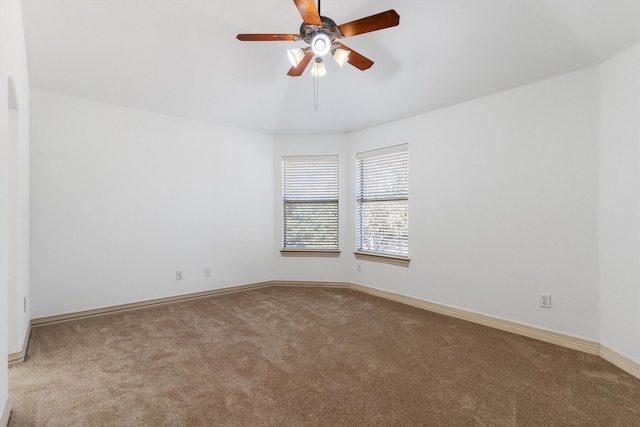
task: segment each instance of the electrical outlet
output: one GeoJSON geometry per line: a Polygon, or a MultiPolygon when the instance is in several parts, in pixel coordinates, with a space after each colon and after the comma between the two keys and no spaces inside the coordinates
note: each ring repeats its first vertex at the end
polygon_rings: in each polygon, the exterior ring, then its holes
{"type": "Polygon", "coordinates": [[[358,272],[361,272],[362,271],[361,267],[361,263],[357,263],[356,266],[358,272]]]}
{"type": "Polygon", "coordinates": [[[545,308],[551,308],[551,295],[547,293],[541,293],[539,296],[539,306],[545,308]]]}
{"type": "Polygon", "coordinates": [[[204,275],[205,277],[209,277],[211,275],[210,271],[210,267],[204,267],[204,275]]]}
{"type": "Polygon", "coordinates": [[[179,270],[177,271],[176,272],[176,280],[182,280],[183,278],[183,272],[179,270]]]}

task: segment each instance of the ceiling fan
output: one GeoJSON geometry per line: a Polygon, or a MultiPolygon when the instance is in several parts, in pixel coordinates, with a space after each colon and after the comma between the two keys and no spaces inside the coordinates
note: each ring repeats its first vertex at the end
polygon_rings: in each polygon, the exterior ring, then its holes
{"type": "Polygon", "coordinates": [[[322,58],[330,52],[341,67],[346,62],[361,70],[365,70],[373,66],[373,61],[356,52],[336,40],[399,25],[400,16],[393,9],[343,24],[338,26],[332,19],[320,15],[320,0],[317,7],[313,0],[293,0],[303,20],[298,34],[238,34],[237,39],[241,41],[304,41],[310,45],[304,48],[290,49],[288,53],[292,66],[288,73],[289,76],[300,76],[304,71],[315,55],[317,57],[310,73],[316,77],[324,76],[326,72],[322,58]]]}

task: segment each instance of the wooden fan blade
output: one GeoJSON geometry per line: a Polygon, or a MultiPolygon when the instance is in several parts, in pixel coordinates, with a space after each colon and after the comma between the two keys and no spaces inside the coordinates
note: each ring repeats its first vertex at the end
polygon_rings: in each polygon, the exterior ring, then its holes
{"type": "Polygon", "coordinates": [[[322,22],[314,0],[293,0],[302,18],[304,23],[309,24],[322,26],[322,22]]]}
{"type": "Polygon", "coordinates": [[[296,41],[296,35],[292,34],[238,34],[236,38],[241,41],[296,41]]]}
{"type": "Polygon", "coordinates": [[[400,17],[394,9],[347,23],[338,26],[344,37],[349,37],[369,32],[380,30],[398,25],[400,17]]]}
{"type": "Polygon", "coordinates": [[[308,65],[312,58],[313,58],[314,54],[312,51],[308,51],[298,65],[291,68],[287,74],[287,75],[295,77],[298,76],[302,75],[302,74],[308,65]]]}
{"type": "Polygon", "coordinates": [[[357,68],[363,71],[370,68],[374,63],[374,62],[355,51],[348,47],[343,44],[339,43],[338,45],[343,49],[350,51],[349,56],[347,58],[347,62],[357,68]]]}

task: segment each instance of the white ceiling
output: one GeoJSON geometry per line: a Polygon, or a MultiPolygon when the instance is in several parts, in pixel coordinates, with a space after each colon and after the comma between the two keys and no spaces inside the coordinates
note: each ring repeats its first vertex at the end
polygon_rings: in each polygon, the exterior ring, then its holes
{"type": "Polygon", "coordinates": [[[284,51],[305,42],[240,42],[234,37],[239,33],[297,33],[302,20],[292,0],[22,0],[23,14],[31,88],[154,112],[273,134],[350,132],[470,100],[546,78],[598,64],[640,41],[640,0],[324,0],[320,12],[340,24],[394,8],[400,15],[400,26],[344,39],[345,44],[376,62],[370,70],[361,71],[347,64],[342,70],[332,60],[327,61],[328,75],[319,80],[319,106],[314,110],[314,78],[307,72],[295,79],[286,75],[290,66],[284,51]]]}

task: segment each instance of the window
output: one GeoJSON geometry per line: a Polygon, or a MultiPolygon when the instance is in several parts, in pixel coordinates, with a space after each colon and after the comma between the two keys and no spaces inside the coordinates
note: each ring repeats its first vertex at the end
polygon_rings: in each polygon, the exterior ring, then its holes
{"type": "MultiPolygon", "coordinates": [[[[408,167],[408,145],[404,144],[383,149],[365,152],[357,154],[357,252],[408,259],[408,187],[409,182],[408,167]]],[[[401,265],[408,265],[405,263],[397,263],[401,265]]]]}
{"type": "Polygon", "coordinates": [[[293,251],[338,251],[338,245],[338,156],[307,156],[303,157],[283,157],[282,167],[283,179],[283,255],[286,250],[293,251]]]}

